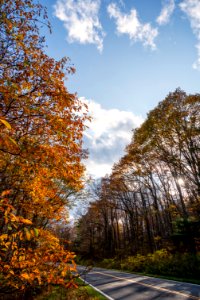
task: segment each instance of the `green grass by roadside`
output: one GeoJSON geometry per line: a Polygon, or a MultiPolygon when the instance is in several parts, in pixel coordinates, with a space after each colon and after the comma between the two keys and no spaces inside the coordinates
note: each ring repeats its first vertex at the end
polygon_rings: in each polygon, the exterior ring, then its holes
{"type": "Polygon", "coordinates": [[[57,286],[53,286],[49,287],[46,291],[42,291],[44,292],[33,299],[36,300],[106,300],[107,298],[105,297],[90,286],[85,283],[80,279],[79,278],[75,280],[78,285],[78,288],[74,288],[66,289],[62,287],[57,286]]]}

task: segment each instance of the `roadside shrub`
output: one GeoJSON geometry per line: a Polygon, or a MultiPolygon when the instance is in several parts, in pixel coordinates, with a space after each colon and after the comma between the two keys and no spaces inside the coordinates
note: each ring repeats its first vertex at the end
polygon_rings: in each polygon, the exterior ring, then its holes
{"type": "Polygon", "coordinates": [[[136,255],[138,256],[130,256],[125,259],[121,264],[121,268],[125,270],[133,271],[138,272],[143,272],[147,263],[147,257],[139,254],[136,255]]]}
{"type": "Polygon", "coordinates": [[[114,259],[116,258],[110,258],[108,259],[103,259],[102,263],[101,261],[101,266],[105,268],[109,268],[107,269],[112,268],[110,269],[120,267],[120,265],[118,265],[116,260],[114,259]]]}
{"type": "Polygon", "coordinates": [[[108,268],[112,268],[125,270],[133,272],[138,272],[157,275],[169,276],[183,278],[191,278],[200,279],[200,254],[196,255],[191,254],[187,253],[182,254],[178,253],[176,254],[172,254],[165,249],[162,249],[146,256],[138,254],[135,256],[130,256],[121,260],[115,258],[111,259],[104,259],[100,264],[101,267],[108,268]]]}
{"type": "Polygon", "coordinates": [[[173,256],[165,249],[160,249],[162,250],[158,250],[152,254],[148,254],[146,258],[146,263],[145,267],[143,271],[147,273],[156,274],[165,274],[167,269],[169,271],[171,268],[171,261],[173,260],[173,256]]]}

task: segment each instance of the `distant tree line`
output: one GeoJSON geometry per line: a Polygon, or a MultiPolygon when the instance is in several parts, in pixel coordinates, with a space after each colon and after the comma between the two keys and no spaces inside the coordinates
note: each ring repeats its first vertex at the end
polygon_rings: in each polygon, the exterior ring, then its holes
{"type": "Polygon", "coordinates": [[[188,95],[183,91],[178,89],[171,93],[149,113],[146,120],[139,128],[134,130],[131,142],[126,148],[126,153],[114,167],[111,175],[102,179],[100,183],[95,186],[94,193],[95,200],[91,204],[86,214],[79,219],[77,226],[77,236],[75,244],[77,249],[83,256],[100,258],[107,257],[153,253],[160,249],[166,249],[172,252],[187,252],[195,254],[198,250],[200,245],[200,94],[188,95]]]}

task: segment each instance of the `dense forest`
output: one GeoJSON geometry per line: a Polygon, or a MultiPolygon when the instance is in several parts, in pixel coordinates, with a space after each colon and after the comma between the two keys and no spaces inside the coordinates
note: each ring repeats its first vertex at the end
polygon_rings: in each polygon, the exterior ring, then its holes
{"type": "MultiPolygon", "coordinates": [[[[86,214],[81,217],[77,225],[77,237],[75,241],[75,245],[82,258],[90,258],[100,260],[104,258],[116,258],[113,266],[121,267],[119,259],[135,255],[140,262],[151,255],[157,256],[160,261],[166,259],[169,263],[170,255],[176,255],[180,258],[187,254],[194,259],[193,264],[188,260],[186,264],[192,268],[195,276],[195,265],[200,245],[200,126],[200,94],[188,95],[183,91],[178,89],[171,93],[149,113],[145,122],[138,128],[134,130],[131,142],[126,148],[124,156],[113,167],[112,174],[104,178],[92,188],[95,201],[92,201],[86,214]]],[[[105,260],[104,266],[112,266],[112,260],[105,260]]],[[[180,260],[178,264],[182,266],[181,272],[187,272],[180,260]]],[[[137,267],[133,264],[133,269],[143,270],[142,265],[137,267]]],[[[130,268],[131,258],[125,264],[130,268]]]]}

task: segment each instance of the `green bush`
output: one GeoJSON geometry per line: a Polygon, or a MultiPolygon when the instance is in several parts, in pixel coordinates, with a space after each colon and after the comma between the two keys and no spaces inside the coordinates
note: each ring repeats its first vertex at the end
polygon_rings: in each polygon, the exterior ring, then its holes
{"type": "Polygon", "coordinates": [[[137,256],[130,256],[124,260],[123,261],[121,264],[121,268],[125,270],[133,271],[138,272],[142,272],[144,269],[147,262],[147,257],[143,256],[144,255],[137,254],[137,256]]]}
{"type": "Polygon", "coordinates": [[[107,269],[112,268],[110,269],[115,268],[120,268],[120,265],[116,259],[114,257],[113,259],[109,258],[110,259],[103,259],[102,263],[101,261],[101,266],[105,268],[109,268],[107,269]]]}
{"type": "Polygon", "coordinates": [[[169,253],[166,249],[162,249],[146,256],[138,254],[135,256],[130,256],[121,260],[116,258],[110,259],[105,259],[101,262],[100,266],[106,268],[112,268],[125,270],[133,272],[140,272],[150,274],[167,276],[183,278],[193,278],[200,279],[200,254],[196,255],[191,254],[187,253],[181,254],[180,253],[174,254],[169,253]]]}
{"type": "Polygon", "coordinates": [[[155,274],[164,274],[167,269],[169,272],[171,265],[170,264],[173,259],[173,257],[166,249],[162,249],[148,255],[146,260],[147,260],[144,270],[146,273],[155,274]]]}

